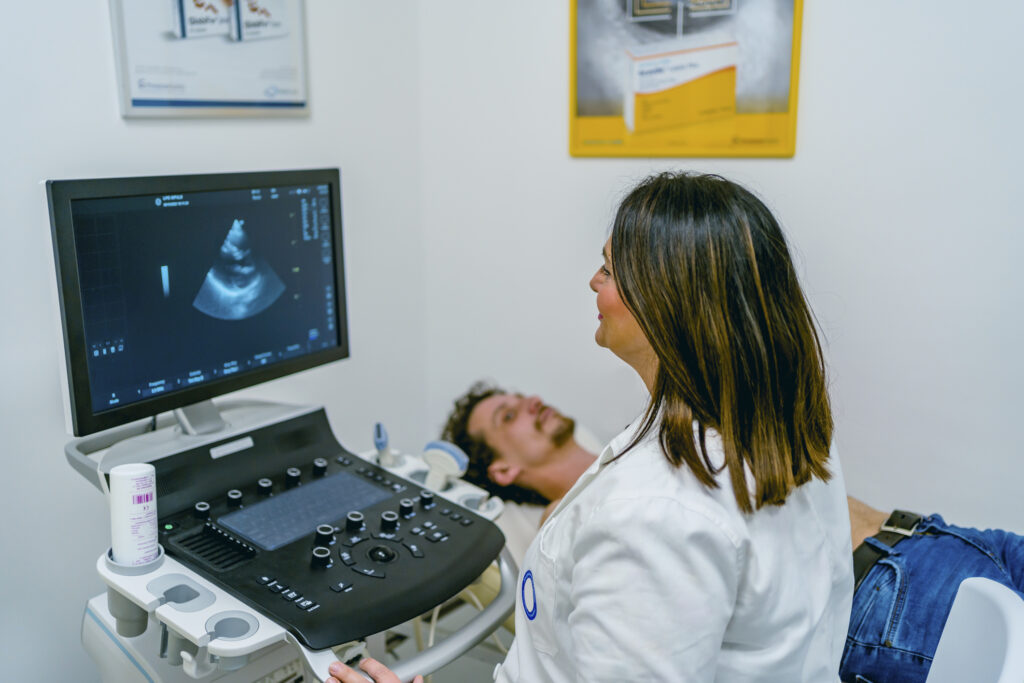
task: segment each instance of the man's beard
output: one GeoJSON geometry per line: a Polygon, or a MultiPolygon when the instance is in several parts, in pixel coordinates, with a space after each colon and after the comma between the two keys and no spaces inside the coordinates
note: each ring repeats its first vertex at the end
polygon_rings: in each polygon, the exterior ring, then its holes
{"type": "Polygon", "coordinates": [[[555,447],[560,447],[567,443],[573,436],[575,428],[575,421],[571,418],[563,416],[559,416],[559,424],[557,428],[551,435],[551,439],[555,447]]]}

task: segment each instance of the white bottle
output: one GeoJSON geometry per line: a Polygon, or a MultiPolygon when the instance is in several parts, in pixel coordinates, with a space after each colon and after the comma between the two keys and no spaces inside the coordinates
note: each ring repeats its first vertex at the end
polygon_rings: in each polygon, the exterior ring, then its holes
{"type": "Polygon", "coordinates": [[[156,479],[153,465],[146,463],[116,465],[110,472],[109,489],[109,498],[111,522],[112,560],[119,565],[138,566],[147,564],[158,559],[156,479]]]}

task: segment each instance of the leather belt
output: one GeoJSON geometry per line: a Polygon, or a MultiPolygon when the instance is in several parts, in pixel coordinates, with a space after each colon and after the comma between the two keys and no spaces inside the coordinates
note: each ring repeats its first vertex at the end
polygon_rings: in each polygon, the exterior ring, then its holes
{"type": "MultiPolygon", "coordinates": [[[[921,515],[909,511],[895,510],[880,528],[880,532],[871,537],[890,548],[912,535],[923,518],[921,515]]],[[[878,560],[888,554],[863,541],[853,552],[854,575],[856,591],[865,577],[878,560]]]]}

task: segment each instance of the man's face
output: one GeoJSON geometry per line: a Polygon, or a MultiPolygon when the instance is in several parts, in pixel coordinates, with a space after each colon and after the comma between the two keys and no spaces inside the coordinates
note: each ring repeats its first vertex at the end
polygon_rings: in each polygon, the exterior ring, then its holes
{"type": "Polygon", "coordinates": [[[492,480],[501,485],[507,485],[516,480],[520,473],[528,474],[531,469],[547,463],[557,448],[565,444],[572,436],[575,425],[573,420],[562,415],[556,410],[546,405],[536,396],[525,397],[517,394],[496,394],[479,402],[470,414],[467,427],[471,437],[480,438],[496,453],[494,462],[487,471],[492,480]]]}

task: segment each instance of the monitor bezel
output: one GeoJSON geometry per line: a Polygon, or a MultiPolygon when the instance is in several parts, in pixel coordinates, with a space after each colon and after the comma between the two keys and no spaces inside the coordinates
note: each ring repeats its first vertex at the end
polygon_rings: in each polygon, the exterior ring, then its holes
{"type": "Polygon", "coordinates": [[[336,168],[84,179],[47,180],[46,184],[63,338],[72,431],[75,436],[83,436],[170,411],[348,357],[349,349],[342,230],[340,171],[336,168]],[[154,194],[171,194],[293,185],[325,184],[329,185],[335,270],[335,309],[339,345],[252,370],[113,408],[95,411],[92,405],[77,257],[71,205],[75,200],[126,197],[154,194]]]}

